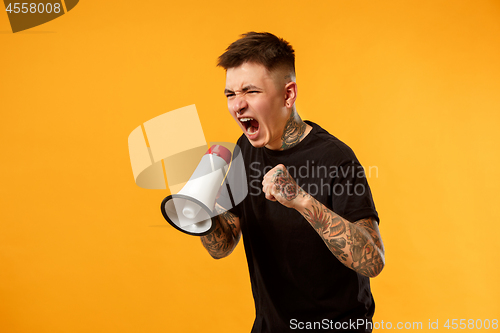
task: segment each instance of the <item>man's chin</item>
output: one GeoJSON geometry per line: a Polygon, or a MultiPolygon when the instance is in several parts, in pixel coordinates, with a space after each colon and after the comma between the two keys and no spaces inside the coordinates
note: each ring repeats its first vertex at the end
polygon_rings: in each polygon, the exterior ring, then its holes
{"type": "Polygon", "coordinates": [[[253,143],[251,140],[250,142],[254,148],[261,148],[265,146],[265,144],[263,144],[253,143]]]}
{"type": "Polygon", "coordinates": [[[265,141],[259,140],[250,140],[249,138],[249,141],[254,148],[261,148],[265,147],[269,149],[270,150],[280,150],[278,146],[278,148],[272,147],[267,143],[265,141]]]}
{"type": "Polygon", "coordinates": [[[257,148],[261,148],[265,146],[266,144],[265,140],[259,139],[251,139],[247,133],[245,133],[245,135],[253,147],[257,148]]]}

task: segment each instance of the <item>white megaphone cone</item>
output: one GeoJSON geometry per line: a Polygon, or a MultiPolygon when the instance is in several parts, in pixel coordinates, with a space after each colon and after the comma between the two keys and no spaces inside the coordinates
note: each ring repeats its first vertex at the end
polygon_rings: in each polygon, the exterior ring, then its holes
{"type": "Polygon", "coordinates": [[[170,195],[163,200],[161,206],[161,210],[164,217],[173,227],[185,233],[192,235],[202,236],[211,232],[216,225],[212,220],[215,201],[231,159],[231,152],[225,147],[218,145],[214,145],[205,153],[193,174],[183,188],[176,194],[170,195]]]}

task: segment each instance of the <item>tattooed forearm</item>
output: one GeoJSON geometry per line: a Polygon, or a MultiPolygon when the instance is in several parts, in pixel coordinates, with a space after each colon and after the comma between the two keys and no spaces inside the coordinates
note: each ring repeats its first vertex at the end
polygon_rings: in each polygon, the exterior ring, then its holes
{"type": "Polygon", "coordinates": [[[383,246],[377,233],[371,226],[373,225],[369,219],[363,219],[354,224],[352,223],[349,225],[350,231],[348,238],[348,242],[351,246],[351,251],[352,261],[351,268],[366,276],[375,276],[381,271],[384,265],[383,254],[378,252],[383,250],[383,246]]]}
{"type": "Polygon", "coordinates": [[[282,143],[281,149],[284,150],[292,147],[299,143],[303,136],[306,130],[307,125],[303,122],[300,118],[296,119],[296,112],[292,111],[290,116],[286,123],[281,139],[282,143]]]}
{"type": "Polygon", "coordinates": [[[345,262],[348,258],[348,253],[347,255],[344,251],[345,246],[346,248],[346,240],[343,238],[333,238],[335,239],[330,239],[327,244],[328,247],[332,252],[341,262],[345,262]]]}
{"type": "Polygon", "coordinates": [[[225,224],[218,216],[213,219],[217,222],[215,228],[210,234],[201,237],[202,243],[213,258],[219,259],[227,256],[230,249],[232,238],[228,233],[229,229],[229,225],[225,224]]]}
{"type": "Polygon", "coordinates": [[[235,216],[229,212],[227,211],[222,211],[224,212],[219,211],[221,219],[221,220],[225,220],[234,238],[239,238],[239,237],[236,225],[235,224],[235,216]]]}
{"type": "Polygon", "coordinates": [[[203,245],[213,258],[218,259],[228,256],[234,249],[240,237],[240,233],[235,223],[236,216],[231,213],[216,207],[216,211],[220,214],[213,219],[216,225],[213,231],[208,235],[200,237],[203,245]]]}
{"type": "Polygon", "coordinates": [[[384,252],[383,245],[379,236],[377,224],[372,218],[365,219],[352,223],[344,219],[327,208],[302,190],[301,191],[302,196],[310,198],[310,205],[299,211],[306,219],[322,238],[329,249],[341,262],[348,267],[365,276],[373,277],[379,274],[384,266],[384,252]]]}

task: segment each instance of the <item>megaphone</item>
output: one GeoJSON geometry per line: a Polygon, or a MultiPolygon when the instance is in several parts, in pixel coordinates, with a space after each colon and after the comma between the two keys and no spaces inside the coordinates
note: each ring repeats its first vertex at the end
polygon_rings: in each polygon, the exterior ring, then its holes
{"type": "Polygon", "coordinates": [[[216,198],[228,169],[231,159],[231,152],[226,148],[220,145],[212,145],[205,154],[187,183],[178,193],[167,196],[161,203],[161,211],[164,218],[176,229],[190,235],[202,236],[210,233],[215,226],[214,216],[218,215],[213,210],[216,198]]]}

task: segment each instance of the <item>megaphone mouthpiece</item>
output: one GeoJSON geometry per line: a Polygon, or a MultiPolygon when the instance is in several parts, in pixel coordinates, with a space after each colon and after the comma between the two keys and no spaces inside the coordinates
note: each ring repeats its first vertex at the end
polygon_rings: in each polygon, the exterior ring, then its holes
{"type": "Polygon", "coordinates": [[[230,164],[231,158],[231,153],[226,147],[219,145],[212,145],[205,154],[212,154],[220,157],[227,163],[225,164],[230,164]]]}

